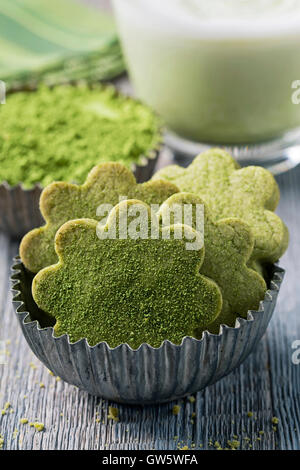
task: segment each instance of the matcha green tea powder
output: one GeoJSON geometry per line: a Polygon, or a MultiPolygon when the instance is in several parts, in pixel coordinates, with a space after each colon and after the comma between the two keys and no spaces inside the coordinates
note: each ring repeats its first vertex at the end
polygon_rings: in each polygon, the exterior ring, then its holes
{"type": "Polygon", "coordinates": [[[31,188],[36,182],[44,186],[54,181],[63,181],[83,183],[88,173],[94,165],[106,161],[118,161],[130,168],[132,164],[158,147],[161,139],[159,119],[149,108],[138,102],[117,93],[113,87],[103,87],[99,85],[93,87],[65,85],[50,89],[44,86],[37,91],[17,93],[9,96],[5,105],[0,106],[0,182],[7,181],[11,186],[22,182],[25,188],[31,188]]]}

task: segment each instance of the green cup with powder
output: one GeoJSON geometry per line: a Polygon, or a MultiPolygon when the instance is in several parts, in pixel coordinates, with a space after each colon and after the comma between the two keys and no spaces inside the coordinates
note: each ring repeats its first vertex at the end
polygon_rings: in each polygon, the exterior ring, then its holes
{"type": "Polygon", "coordinates": [[[161,141],[161,121],[151,109],[139,102],[120,94],[111,86],[62,85],[51,88],[44,86],[33,92],[22,92],[9,95],[5,106],[0,106],[0,228],[14,236],[21,236],[27,231],[41,223],[38,207],[38,201],[42,188],[54,181],[66,181],[82,184],[93,166],[106,161],[120,162],[133,171],[139,183],[151,178],[161,141]]]}

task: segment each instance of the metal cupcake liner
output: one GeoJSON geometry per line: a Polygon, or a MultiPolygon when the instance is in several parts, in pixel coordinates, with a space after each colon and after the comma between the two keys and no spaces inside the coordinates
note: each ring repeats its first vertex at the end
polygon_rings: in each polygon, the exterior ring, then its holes
{"type": "Polygon", "coordinates": [[[270,287],[261,303],[258,311],[249,311],[246,319],[238,318],[234,328],[222,325],[218,336],[205,331],[200,341],[186,336],[179,347],[166,340],[158,349],[143,343],[136,351],[126,344],[111,349],[104,341],[91,348],[85,339],[70,344],[68,335],[54,337],[53,327],[41,327],[37,319],[43,317],[43,313],[39,311],[31,296],[31,277],[17,257],[12,268],[13,300],[16,313],[25,337],[33,352],[47,368],[67,382],[76,386],[90,393],[116,402],[132,404],[150,404],[168,402],[194,393],[217,381],[228,374],[245,360],[264,334],[274,311],[278,295],[285,271],[274,265],[270,287]]]}
{"type": "MultiPolygon", "coordinates": [[[[21,183],[12,188],[6,181],[0,185],[0,230],[17,239],[21,238],[28,232],[34,228],[44,225],[44,221],[39,209],[39,201],[41,193],[43,189],[40,184],[35,185],[32,189],[25,189],[21,183]]],[[[137,163],[132,165],[132,170],[139,184],[148,180],[152,177],[159,153],[159,150],[153,150],[146,156],[141,156],[137,163]]]]}

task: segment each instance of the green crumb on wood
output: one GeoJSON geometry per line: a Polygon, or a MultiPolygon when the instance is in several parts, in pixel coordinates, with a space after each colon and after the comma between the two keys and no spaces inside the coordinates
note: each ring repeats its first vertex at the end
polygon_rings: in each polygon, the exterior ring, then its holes
{"type": "Polygon", "coordinates": [[[0,108],[0,181],[6,181],[12,186],[22,181],[26,189],[37,183],[45,186],[53,181],[66,181],[82,183],[93,166],[102,161],[120,161],[128,167],[139,161],[140,157],[148,154],[159,146],[161,139],[160,131],[161,123],[155,114],[146,106],[132,99],[118,94],[114,88],[99,85],[92,88],[85,86],[57,86],[51,89],[43,86],[33,93],[23,92],[10,95],[7,99],[7,105],[0,108]]]}
{"type": "Polygon", "coordinates": [[[4,445],[4,439],[2,435],[0,435],[0,449],[2,449],[4,445]]]}
{"type": "Polygon", "coordinates": [[[34,428],[38,431],[40,432],[44,430],[44,424],[39,422],[35,422],[34,424],[34,428]]]}
{"type": "Polygon", "coordinates": [[[28,424],[32,427],[33,427],[39,432],[43,431],[45,427],[43,423],[39,422],[31,422],[28,424]]]}
{"type": "Polygon", "coordinates": [[[248,411],[247,414],[248,418],[254,417],[253,416],[253,412],[252,411],[248,411]]]}
{"type": "Polygon", "coordinates": [[[182,407],[178,405],[174,405],[172,409],[172,413],[175,417],[176,416],[179,414],[181,408],[182,407]]]}
{"type": "Polygon", "coordinates": [[[193,396],[189,396],[188,399],[190,402],[190,403],[194,403],[196,400],[197,399],[193,396]]]}
{"type": "Polygon", "coordinates": [[[230,441],[231,440],[227,441],[227,443],[230,449],[233,450],[237,450],[240,446],[240,441],[236,440],[232,440],[230,441]]]}
{"type": "Polygon", "coordinates": [[[277,417],[273,417],[272,420],[272,424],[277,425],[279,423],[279,419],[277,417]]]}
{"type": "MultiPolygon", "coordinates": [[[[3,409],[1,411],[1,415],[5,415],[9,410],[11,408],[11,404],[8,402],[7,401],[4,405],[3,409]]],[[[12,408],[10,411],[11,412],[13,412],[12,408]]]]}
{"type": "Polygon", "coordinates": [[[179,450],[189,450],[189,448],[186,444],[185,446],[179,448],[179,450]]]}
{"type": "Polygon", "coordinates": [[[17,439],[16,438],[18,435],[18,431],[19,433],[18,429],[15,429],[13,432],[13,436],[12,434],[13,439],[17,439]]]}
{"type": "Polygon", "coordinates": [[[20,421],[21,424],[28,424],[29,420],[26,418],[21,418],[20,421]]]}
{"type": "Polygon", "coordinates": [[[120,421],[119,420],[119,410],[115,407],[109,406],[109,412],[107,418],[112,420],[116,422],[120,421]]]}
{"type": "Polygon", "coordinates": [[[221,445],[218,441],[215,441],[214,446],[217,450],[223,450],[223,449],[221,445]]]}

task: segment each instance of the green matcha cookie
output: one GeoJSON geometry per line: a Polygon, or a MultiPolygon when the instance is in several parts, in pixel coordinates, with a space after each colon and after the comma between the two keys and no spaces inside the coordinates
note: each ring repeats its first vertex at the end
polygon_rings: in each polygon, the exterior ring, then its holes
{"type": "Polygon", "coordinates": [[[219,222],[213,222],[210,211],[201,198],[195,195],[186,193],[179,193],[173,195],[162,205],[158,214],[163,224],[164,217],[168,218],[171,210],[171,223],[175,223],[180,219],[184,224],[189,223],[196,229],[196,217],[201,215],[200,210],[204,208],[204,217],[201,231],[204,235],[205,253],[204,261],[200,269],[200,273],[214,280],[220,288],[223,299],[223,305],[221,313],[217,318],[215,322],[208,326],[208,330],[213,333],[218,333],[221,323],[233,327],[238,316],[246,318],[248,310],[258,310],[259,302],[264,298],[266,290],[266,283],[260,275],[246,265],[252,253],[254,245],[254,237],[248,225],[239,219],[231,218],[225,219],[219,222]],[[190,221],[181,218],[184,210],[190,206],[192,217],[190,221]],[[178,212],[180,206],[184,209],[178,212]],[[196,212],[198,207],[198,216],[196,212]]]}
{"type": "Polygon", "coordinates": [[[185,169],[175,165],[169,166],[156,173],[153,179],[165,179],[177,185],[181,191],[193,193],[203,198],[210,209],[214,219],[219,220],[230,217],[236,217],[248,223],[255,237],[255,247],[250,261],[268,262],[274,263],[282,256],[288,245],[288,231],[282,220],[272,212],[276,209],[279,199],[279,190],[276,182],[271,173],[261,167],[251,166],[241,169],[232,157],[225,151],[218,149],[212,149],[196,157],[189,167],[185,169]]]}
{"type": "Polygon", "coordinates": [[[35,273],[41,269],[57,262],[57,258],[54,248],[54,238],[57,231],[64,223],[70,220],[82,218],[101,219],[104,214],[97,214],[98,207],[103,204],[107,204],[111,206],[107,213],[119,202],[119,197],[135,198],[143,201],[148,204],[160,204],[173,194],[179,189],[169,182],[161,181],[153,181],[137,185],[134,175],[120,163],[104,163],[95,167],[90,173],[85,183],[80,186],[62,182],[53,183],[44,189],[40,201],[41,212],[47,224],[30,232],[23,238],[20,248],[20,254],[22,261],[27,269],[35,273]]]}
{"type": "Polygon", "coordinates": [[[182,225],[161,228],[155,215],[148,206],[137,200],[120,202],[111,212],[105,226],[89,219],[73,220],[63,225],[56,234],[55,245],[59,263],[44,269],[38,273],[34,279],[32,289],[34,300],[41,309],[57,319],[54,329],[57,336],[67,333],[72,343],[85,337],[91,346],[105,340],[112,348],[126,342],[133,348],[137,348],[144,342],[158,348],[165,339],[179,345],[185,336],[193,336],[197,327],[204,328],[216,319],[222,308],[222,299],[220,291],[215,282],[199,273],[204,257],[204,250],[201,235],[192,228],[182,225]],[[138,205],[143,214],[142,219],[146,225],[146,237],[137,226],[137,238],[123,236],[129,232],[131,222],[135,223],[135,217],[130,216],[130,210],[138,205]],[[186,250],[186,243],[192,239],[199,242],[197,250],[186,250]],[[116,228],[117,238],[112,239],[107,236],[112,228],[116,228]],[[157,238],[150,238],[155,225],[157,238]],[[170,238],[165,240],[165,235],[170,233],[170,238]],[[181,239],[177,239],[180,234],[184,234],[181,239]],[[125,221],[126,231],[119,227],[124,227],[125,221]]]}

